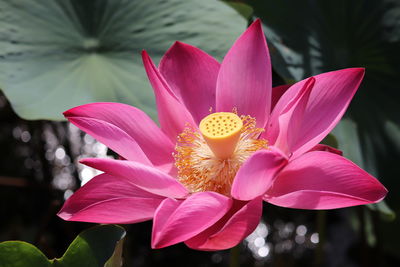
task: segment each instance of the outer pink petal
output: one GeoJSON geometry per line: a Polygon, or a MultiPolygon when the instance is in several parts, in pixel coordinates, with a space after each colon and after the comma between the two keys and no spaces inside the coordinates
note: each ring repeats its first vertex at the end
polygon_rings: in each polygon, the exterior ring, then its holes
{"type": "Polygon", "coordinates": [[[240,115],[250,115],[256,118],[258,127],[263,127],[268,119],[271,107],[271,98],[272,78],[270,60],[268,49],[260,20],[256,20],[238,39],[229,51],[222,62],[217,82],[216,103],[217,107],[217,111],[224,111],[231,112],[235,106],[240,115]]]}
{"type": "Polygon", "coordinates": [[[146,51],[142,51],[142,55],[143,63],[149,79],[154,91],[156,99],[159,121],[162,129],[171,140],[174,143],[176,143],[177,136],[181,133],[188,123],[194,126],[197,126],[188,110],[186,108],[178,99],[169,87],[167,83],[159,72],[146,51]]]}
{"type": "Polygon", "coordinates": [[[99,223],[135,223],[152,219],[154,212],[163,199],[158,196],[142,190],[123,179],[105,174],[101,174],[93,178],[70,197],[64,204],[58,215],[61,219],[72,221],[79,221],[99,223]]]}
{"type": "Polygon", "coordinates": [[[251,233],[252,233],[259,223],[262,212],[262,200],[260,197],[249,202],[238,201],[234,201],[233,205],[230,211],[214,225],[196,236],[186,241],[185,244],[192,249],[212,251],[213,250],[222,250],[232,248],[238,244],[251,233]]]}
{"type": "Polygon", "coordinates": [[[232,204],[232,200],[222,195],[212,192],[201,192],[192,195],[185,200],[165,199],[156,211],[153,222],[152,241],[152,248],[160,248],[175,244],[186,240],[200,233],[215,223],[226,214],[232,204]]]}
{"type": "MultiPolygon", "coordinates": [[[[332,130],[342,117],[361,82],[364,75],[364,69],[360,68],[353,68],[325,73],[315,76],[315,83],[304,110],[299,109],[300,114],[295,112],[291,123],[298,124],[296,127],[289,127],[287,133],[287,137],[290,143],[290,151],[296,156],[306,152],[316,145],[332,130]],[[298,117],[302,117],[300,123],[298,117]]],[[[283,95],[277,104],[274,112],[278,112],[283,109],[283,106],[293,98],[302,87],[295,84],[283,95]]],[[[301,80],[300,85],[306,82],[301,80]]]]}
{"type": "Polygon", "coordinates": [[[308,101],[312,89],[315,83],[315,79],[312,77],[301,83],[297,83],[291,87],[296,88],[296,94],[286,102],[279,101],[272,113],[268,125],[266,126],[266,130],[261,136],[266,139],[287,154],[290,155],[292,151],[291,149],[292,141],[287,134],[290,132],[297,131],[301,124],[303,119],[302,117],[308,101]]]}
{"type": "Polygon", "coordinates": [[[138,109],[128,105],[117,103],[94,103],[73,108],[63,113],[67,119],[83,130],[92,135],[101,142],[108,146],[126,159],[143,163],[148,159],[156,166],[160,166],[171,165],[174,161],[172,154],[175,146],[158,127],[145,113],[138,109]],[[135,147],[136,142],[147,157],[142,160],[144,153],[138,153],[135,147]]]}
{"type": "Polygon", "coordinates": [[[305,154],[292,161],[283,169],[275,180],[273,187],[268,190],[263,200],[279,206],[304,209],[332,209],[378,202],[384,198],[387,192],[384,186],[375,178],[350,161],[336,154],[322,151],[314,151],[305,154]]]}
{"type": "Polygon", "coordinates": [[[143,164],[152,166],[152,164],[135,140],[125,132],[119,128],[109,123],[96,119],[90,119],[81,117],[69,118],[70,122],[76,125],[82,130],[89,134],[116,152],[124,158],[142,163],[143,164]]]}
{"type": "Polygon", "coordinates": [[[184,198],[188,193],[185,187],[172,177],[165,173],[153,167],[138,163],[124,160],[117,160],[105,158],[87,158],[80,161],[82,163],[88,166],[95,168],[113,176],[122,177],[131,183],[140,188],[151,193],[167,197],[178,198],[184,198]]]}
{"type": "Polygon", "coordinates": [[[258,197],[264,195],[271,185],[276,175],[287,163],[287,159],[283,154],[276,150],[260,150],[255,153],[247,160],[246,160],[237,173],[232,185],[231,194],[235,199],[247,201],[258,197]]]}
{"type": "Polygon", "coordinates": [[[202,119],[210,113],[210,107],[215,112],[215,97],[217,77],[220,65],[216,60],[198,48],[177,41],[166,53],[161,60],[159,67],[160,71],[172,90],[181,102],[185,104],[186,107],[190,112],[198,125],[202,119]]]}

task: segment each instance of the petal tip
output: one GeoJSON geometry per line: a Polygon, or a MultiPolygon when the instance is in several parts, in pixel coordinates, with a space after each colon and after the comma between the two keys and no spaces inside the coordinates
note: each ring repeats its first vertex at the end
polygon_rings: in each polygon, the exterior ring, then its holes
{"type": "Polygon", "coordinates": [[[64,211],[63,212],[63,207],[56,215],[62,219],[67,221],[71,219],[72,217],[72,215],[71,214],[64,211]]]}
{"type": "Polygon", "coordinates": [[[71,116],[71,112],[70,109],[68,110],[67,110],[62,113],[65,118],[69,118],[67,117],[71,116]]]}
{"type": "MultiPolygon", "coordinates": [[[[152,233],[151,248],[154,249],[160,249],[174,244],[170,244],[167,242],[163,241],[162,234],[161,236],[159,232],[158,234],[154,232],[154,228],[152,233]]],[[[154,221],[153,222],[154,224],[154,221]]]]}
{"type": "Polygon", "coordinates": [[[366,198],[366,203],[364,204],[369,204],[378,203],[380,202],[387,196],[388,192],[387,188],[382,184],[377,180],[379,179],[373,178],[376,179],[378,183],[375,188],[376,189],[371,189],[370,194],[371,192],[371,196],[368,198],[366,198]]]}
{"type": "Polygon", "coordinates": [[[172,46],[173,47],[187,46],[188,45],[180,41],[175,41],[172,46]]]}
{"type": "Polygon", "coordinates": [[[154,249],[161,249],[166,247],[170,245],[161,245],[158,243],[154,244],[151,244],[151,248],[154,249]]]}
{"type": "Polygon", "coordinates": [[[262,27],[262,23],[260,19],[258,17],[248,28],[245,32],[252,31],[256,31],[257,33],[261,33],[264,37],[264,35],[262,27]]]}
{"type": "Polygon", "coordinates": [[[382,196],[380,200],[377,201],[379,201],[383,200],[387,195],[389,191],[388,190],[385,186],[382,185],[382,193],[381,191],[382,196]]]}
{"type": "Polygon", "coordinates": [[[365,70],[367,70],[363,67],[357,67],[355,68],[350,68],[350,70],[351,70],[356,74],[354,75],[358,75],[362,77],[361,78],[365,75],[365,70]]]}
{"type": "Polygon", "coordinates": [[[141,54],[143,61],[147,58],[149,57],[149,55],[145,49],[144,48],[141,52],[141,54]]]}
{"type": "Polygon", "coordinates": [[[357,68],[360,76],[361,76],[361,80],[364,76],[365,74],[365,68],[357,68]]]}
{"type": "Polygon", "coordinates": [[[260,18],[258,18],[249,26],[253,26],[254,25],[258,27],[261,27],[261,23],[262,23],[260,18]]]}
{"type": "Polygon", "coordinates": [[[180,53],[185,52],[185,48],[192,48],[192,46],[187,44],[180,41],[175,41],[169,48],[165,53],[160,62],[160,69],[166,59],[167,58],[173,57],[172,53],[173,54],[176,53],[180,53]]]}
{"type": "Polygon", "coordinates": [[[156,245],[158,244],[154,241],[154,237],[153,235],[151,242],[151,248],[153,249],[157,249],[160,248],[156,245]]]}
{"type": "Polygon", "coordinates": [[[82,106],[77,106],[72,108],[71,108],[67,110],[62,113],[65,118],[69,119],[71,117],[76,116],[76,109],[82,106]]]}
{"type": "MultiPolygon", "coordinates": [[[[120,104],[122,103],[106,102],[91,102],[93,103],[88,103],[73,107],[67,110],[62,113],[68,120],[70,116],[71,117],[78,116],[84,115],[82,116],[87,116],[87,112],[88,113],[95,111],[95,109],[100,107],[100,106],[109,104],[118,105],[122,105],[120,104]]],[[[125,105],[125,104],[121,104],[123,105],[125,105]]]]}
{"type": "Polygon", "coordinates": [[[360,79],[362,79],[365,74],[365,70],[367,70],[363,67],[356,67],[352,68],[348,68],[340,70],[338,71],[341,71],[351,73],[355,76],[360,76],[360,79]]]}
{"type": "Polygon", "coordinates": [[[167,50],[161,62],[160,61],[160,65],[164,58],[169,56],[173,53],[185,53],[189,54],[192,53],[196,53],[196,51],[201,50],[196,47],[189,44],[185,43],[181,41],[175,41],[171,47],[167,50]]]}
{"type": "Polygon", "coordinates": [[[90,158],[82,158],[84,159],[80,159],[78,162],[81,164],[85,164],[84,165],[90,166],[91,160],[90,158]]]}
{"type": "Polygon", "coordinates": [[[365,68],[363,67],[355,67],[357,68],[352,68],[355,70],[361,73],[365,73],[365,68]]]}

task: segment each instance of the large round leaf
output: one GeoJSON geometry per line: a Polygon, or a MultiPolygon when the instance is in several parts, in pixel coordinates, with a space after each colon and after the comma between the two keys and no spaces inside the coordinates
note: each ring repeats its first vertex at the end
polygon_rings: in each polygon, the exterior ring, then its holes
{"type": "Polygon", "coordinates": [[[131,0],[2,0],[0,3],[0,85],[18,115],[26,119],[62,119],[62,111],[87,102],[112,101],[127,103],[141,108],[150,115],[155,116],[154,98],[141,63],[139,52],[145,48],[157,62],[167,49],[176,39],[199,47],[220,59],[246,26],[245,20],[238,15],[236,11],[221,2],[213,0],[153,0],[147,1],[131,0]]]}

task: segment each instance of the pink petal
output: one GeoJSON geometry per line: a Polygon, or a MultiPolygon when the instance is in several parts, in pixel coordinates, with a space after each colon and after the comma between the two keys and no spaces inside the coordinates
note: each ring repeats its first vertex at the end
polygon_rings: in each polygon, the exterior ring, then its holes
{"type": "Polygon", "coordinates": [[[188,123],[196,127],[197,126],[188,110],[186,108],[178,99],[169,87],[167,83],[159,72],[146,51],[142,51],[142,55],[143,63],[149,79],[154,91],[156,99],[159,121],[162,129],[174,144],[176,143],[177,136],[181,133],[188,123]]]}
{"type": "Polygon", "coordinates": [[[249,202],[238,201],[234,201],[231,210],[222,218],[216,223],[206,230],[186,241],[185,244],[189,247],[193,249],[211,251],[228,249],[233,247],[240,243],[243,239],[253,232],[259,223],[262,212],[262,200],[260,197],[249,202]]]}
{"type": "Polygon", "coordinates": [[[67,119],[80,128],[91,135],[98,140],[108,146],[126,159],[143,163],[147,162],[147,158],[156,166],[164,166],[173,164],[174,160],[172,154],[175,145],[168,138],[158,127],[145,113],[138,109],[128,105],[117,103],[94,103],[76,107],[69,110],[64,113],[67,119]],[[134,149],[139,145],[140,149],[134,149]]]}
{"type": "Polygon", "coordinates": [[[90,135],[116,152],[123,157],[130,160],[139,162],[146,165],[152,165],[152,164],[135,140],[125,132],[119,128],[109,123],[96,119],[91,119],[80,117],[76,117],[72,118],[69,118],[69,121],[90,135]]]}
{"type": "Polygon", "coordinates": [[[273,186],[267,192],[264,199],[268,202],[279,206],[303,209],[332,209],[378,202],[384,198],[387,192],[384,186],[375,178],[350,161],[336,154],[322,151],[313,151],[303,155],[290,162],[280,173],[275,180],[273,186]]]}
{"type": "Polygon", "coordinates": [[[160,248],[172,245],[186,240],[200,233],[215,223],[221,218],[222,218],[232,205],[232,200],[222,195],[212,192],[200,192],[192,195],[185,200],[165,199],[156,211],[153,222],[152,241],[152,248],[160,248]]]}
{"type": "Polygon", "coordinates": [[[231,112],[233,108],[237,108],[238,114],[243,115],[250,115],[256,118],[258,127],[263,127],[268,118],[271,106],[271,98],[272,78],[270,60],[268,49],[262,28],[260,20],[256,20],[238,39],[229,51],[222,62],[217,81],[216,101],[217,111],[224,111],[231,112]]]}
{"type": "MultiPolygon", "coordinates": [[[[364,75],[364,69],[360,68],[353,68],[325,73],[315,76],[315,83],[304,109],[299,109],[293,113],[290,124],[297,125],[289,127],[287,131],[287,136],[291,152],[293,152],[294,157],[306,152],[319,143],[336,125],[342,117],[361,82],[364,75]],[[301,116],[301,121],[298,120],[301,116]]],[[[281,98],[275,107],[274,112],[279,112],[297,94],[306,80],[304,80],[292,86],[281,98]]]]}
{"type": "Polygon", "coordinates": [[[120,224],[141,222],[152,219],[155,211],[163,199],[158,196],[142,190],[123,179],[105,174],[100,174],[92,179],[72,195],[64,204],[58,215],[64,220],[100,223],[116,223],[120,224]]]}
{"type": "Polygon", "coordinates": [[[271,185],[276,175],[287,163],[287,158],[277,150],[260,150],[253,154],[250,158],[246,160],[237,173],[232,185],[231,194],[235,199],[247,201],[258,197],[264,195],[271,185]]]}
{"type": "Polygon", "coordinates": [[[192,115],[198,125],[202,119],[210,113],[210,107],[215,112],[215,100],[216,82],[220,64],[213,58],[198,48],[177,41],[166,53],[161,60],[159,67],[161,73],[181,103],[183,102],[192,115]]]}
{"type": "Polygon", "coordinates": [[[144,190],[161,196],[176,198],[183,198],[189,193],[183,185],[182,185],[175,179],[167,174],[153,167],[138,163],[124,160],[117,160],[105,158],[87,158],[80,161],[81,163],[99,170],[103,171],[108,174],[126,179],[127,181],[144,190]]]}
{"type": "Polygon", "coordinates": [[[316,80],[312,77],[301,83],[297,83],[290,88],[298,88],[295,95],[286,102],[279,101],[271,114],[270,121],[266,127],[266,131],[261,136],[267,139],[272,144],[280,149],[288,155],[290,155],[292,151],[291,149],[292,141],[289,137],[289,132],[297,131],[303,119],[302,116],[307,105],[310,94],[316,80]]]}
{"type": "Polygon", "coordinates": [[[289,89],[291,85],[283,85],[279,86],[272,88],[271,103],[271,111],[272,111],[279,100],[284,93],[289,89]]]}
{"type": "Polygon", "coordinates": [[[319,144],[317,145],[310,150],[311,151],[324,151],[336,154],[342,156],[343,154],[343,152],[342,151],[327,145],[321,144],[319,144]]]}

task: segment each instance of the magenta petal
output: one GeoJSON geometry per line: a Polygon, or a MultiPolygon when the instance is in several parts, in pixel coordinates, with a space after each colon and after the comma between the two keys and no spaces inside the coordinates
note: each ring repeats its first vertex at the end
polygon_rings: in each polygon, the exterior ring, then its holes
{"type": "Polygon", "coordinates": [[[158,70],[145,50],[142,54],[143,63],[147,73],[150,82],[154,90],[157,106],[159,121],[162,129],[174,144],[176,142],[177,136],[181,133],[188,123],[194,126],[197,126],[188,110],[186,108],[178,99],[169,87],[167,83],[158,70]]]}
{"type": "Polygon", "coordinates": [[[200,192],[192,195],[185,200],[165,199],[156,211],[153,222],[152,241],[152,248],[160,248],[175,244],[186,240],[200,233],[215,223],[221,218],[222,218],[232,205],[232,200],[229,198],[214,192],[200,192]]]}
{"type": "Polygon", "coordinates": [[[322,151],[314,151],[306,153],[290,162],[280,173],[275,180],[273,186],[267,192],[264,199],[268,202],[279,206],[303,209],[332,209],[378,202],[384,198],[387,192],[386,188],[375,178],[347,159],[336,154],[322,151]]]}
{"type": "Polygon", "coordinates": [[[281,170],[283,166],[287,164],[287,159],[283,154],[276,150],[260,150],[253,154],[250,158],[246,160],[237,173],[232,185],[231,194],[235,199],[247,201],[255,198],[264,195],[271,185],[277,173],[281,170]]]}
{"type": "Polygon", "coordinates": [[[72,123],[90,135],[116,152],[123,157],[130,160],[139,162],[146,165],[152,165],[152,164],[135,140],[125,132],[119,128],[111,124],[97,119],[78,117],[67,118],[72,123]]]}
{"type": "Polygon", "coordinates": [[[185,187],[172,177],[165,173],[153,167],[138,163],[124,160],[117,160],[105,158],[87,158],[80,161],[82,163],[86,165],[97,169],[103,171],[108,174],[119,177],[124,178],[131,183],[140,188],[151,193],[167,197],[178,198],[185,197],[188,193],[185,187]]]}
{"type": "Polygon", "coordinates": [[[249,202],[238,201],[234,201],[231,210],[222,218],[216,223],[206,230],[186,241],[185,244],[189,247],[193,249],[211,251],[228,249],[233,247],[240,243],[243,239],[253,232],[259,223],[262,212],[262,200],[260,197],[249,202]]]}
{"type": "Polygon", "coordinates": [[[173,163],[172,153],[175,146],[150,118],[143,112],[138,109],[128,105],[117,103],[93,103],[75,107],[63,113],[68,120],[103,143],[128,160],[137,161],[143,163],[148,159],[156,166],[164,166],[173,163]],[[140,146],[139,153],[136,145],[140,146]]]}
{"type": "Polygon", "coordinates": [[[120,224],[141,222],[152,219],[155,211],[163,199],[158,196],[142,190],[123,179],[105,174],[100,174],[92,179],[72,195],[64,204],[58,215],[61,219],[72,221],[79,221],[99,223],[116,223],[120,224]]]}
{"type": "Polygon", "coordinates": [[[288,155],[292,152],[291,148],[293,144],[293,138],[288,134],[292,132],[297,132],[302,123],[304,111],[308,102],[308,100],[315,82],[315,78],[311,77],[303,82],[293,85],[290,90],[296,89],[296,94],[286,102],[279,101],[275,107],[270,117],[270,121],[266,127],[266,131],[261,136],[267,139],[272,144],[280,149],[288,155]]]}
{"type": "MultiPolygon", "coordinates": [[[[302,154],[309,150],[319,143],[336,125],[340,120],[343,115],[360,84],[364,75],[364,69],[360,68],[351,68],[325,73],[315,76],[315,83],[307,100],[306,107],[293,113],[290,124],[296,125],[288,128],[287,133],[290,149],[294,157],[302,154]]],[[[304,80],[289,88],[285,94],[281,97],[273,112],[279,112],[280,109],[296,95],[306,81],[304,80]]]]}
{"type": "Polygon", "coordinates": [[[238,114],[243,115],[249,115],[257,119],[257,127],[264,127],[269,115],[271,106],[271,98],[272,78],[270,60],[268,49],[260,20],[256,20],[238,39],[226,55],[221,65],[217,81],[216,101],[217,111],[224,111],[231,112],[233,108],[237,108],[238,114]]]}
{"type": "Polygon", "coordinates": [[[176,42],[166,53],[161,60],[159,67],[160,72],[163,76],[172,90],[181,102],[185,104],[186,107],[190,112],[198,125],[202,119],[210,113],[210,108],[215,111],[215,97],[217,77],[220,65],[216,60],[201,50],[193,46],[179,42],[176,42]]]}

